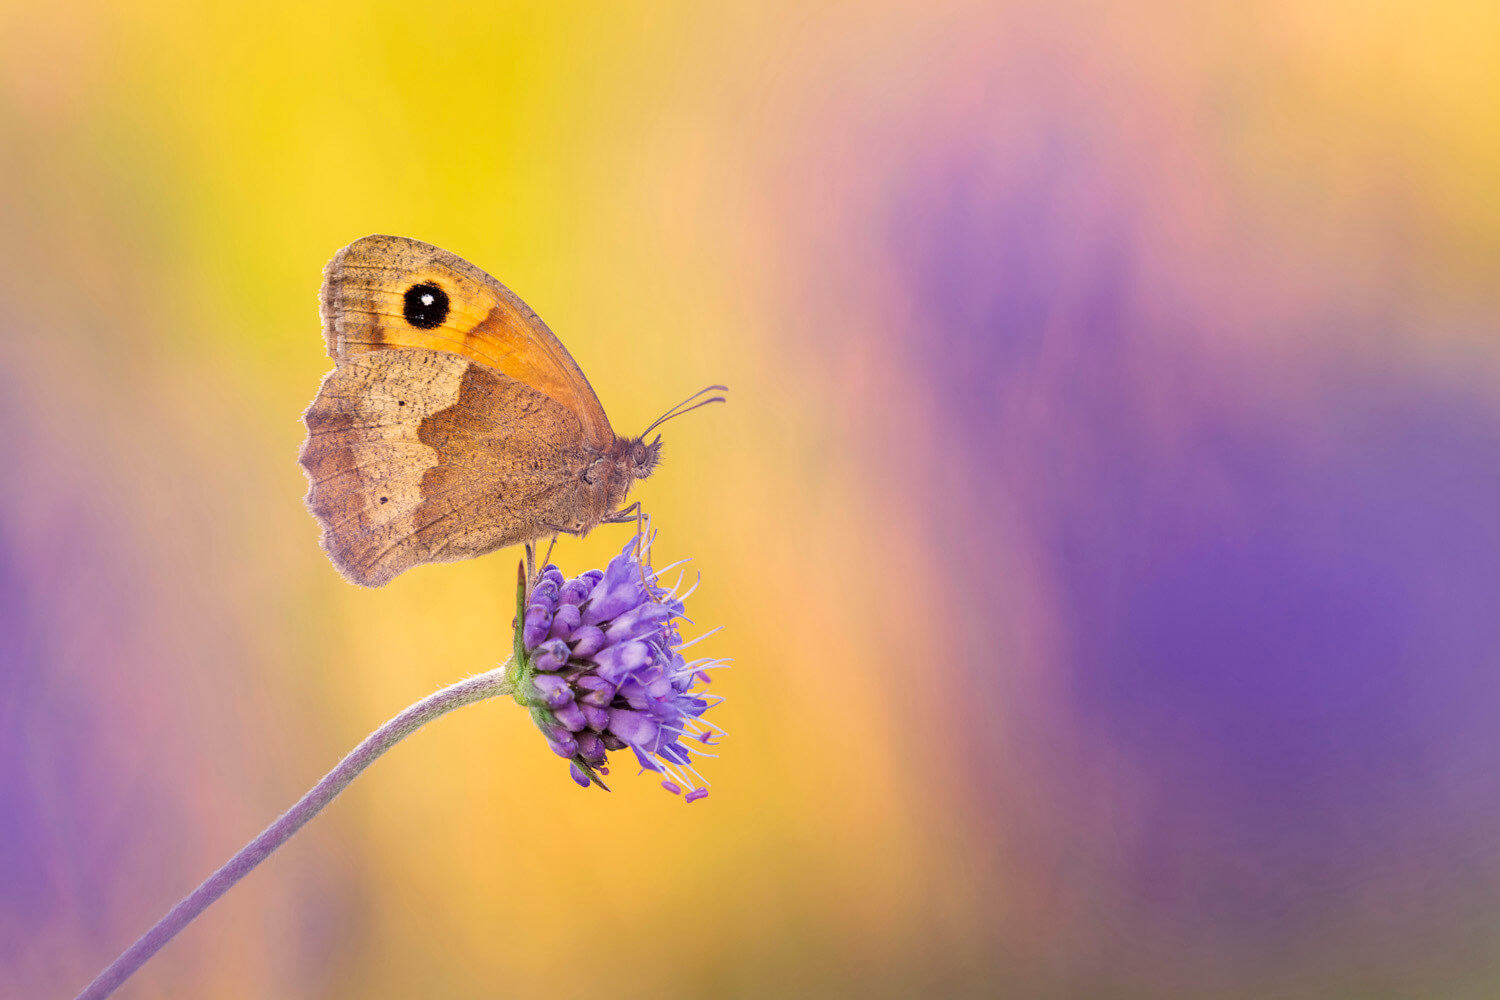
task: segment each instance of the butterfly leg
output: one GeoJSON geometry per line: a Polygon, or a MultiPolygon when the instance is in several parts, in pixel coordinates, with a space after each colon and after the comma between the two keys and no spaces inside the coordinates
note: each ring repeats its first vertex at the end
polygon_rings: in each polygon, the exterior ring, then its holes
{"type": "Polygon", "coordinates": [[[646,574],[645,567],[648,557],[647,550],[650,539],[650,516],[645,514],[639,502],[635,502],[605,520],[618,519],[611,523],[623,523],[632,519],[636,524],[638,544],[638,567],[643,587],[653,602],[662,603],[646,574]],[[622,516],[633,511],[629,518],[622,516]]]}
{"type": "MultiPolygon", "coordinates": [[[[644,540],[649,530],[649,516],[644,515],[641,503],[637,501],[604,517],[600,523],[610,523],[614,524],[635,522],[637,529],[637,536],[644,540]]],[[[644,572],[644,557],[639,564],[642,584],[646,587],[648,593],[652,593],[644,572]]],[[[656,600],[653,593],[652,599],[656,600]]]]}
{"type": "Polygon", "coordinates": [[[537,581],[535,554],[533,543],[528,541],[524,544],[526,567],[526,575],[528,590],[532,589],[537,581]]]}
{"type": "Polygon", "coordinates": [[[607,515],[602,519],[601,523],[628,523],[634,521],[639,526],[640,522],[641,504],[637,500],[625,508],[607,515]]]}

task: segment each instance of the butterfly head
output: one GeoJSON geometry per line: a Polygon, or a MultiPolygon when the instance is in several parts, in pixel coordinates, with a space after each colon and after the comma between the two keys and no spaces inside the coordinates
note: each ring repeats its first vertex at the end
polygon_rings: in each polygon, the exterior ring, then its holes
{"type": "Polygon", "coordinates": [[[715,385],[701,390],[670,409],[647,427],[641,436],[631,440],[624,452],[628,470],[634,479],[644,479],[652,474],[660,460],[661,440],[660,434],[647,443],[646,438],[653,430],[668,420],[710,403],[723,402],[725,398],[718,395],[702,398],[710,392],[727,391],[725,386],[715,385]]]}
{"type": "Polygon", "coordinates": [[[659,433],[654,440],[647,442],[642,438],[637,438],[632,441],[628,453],[630,474],[636,479],[644,479],[652,474],[659,462],[662,442],[659,433]]]}

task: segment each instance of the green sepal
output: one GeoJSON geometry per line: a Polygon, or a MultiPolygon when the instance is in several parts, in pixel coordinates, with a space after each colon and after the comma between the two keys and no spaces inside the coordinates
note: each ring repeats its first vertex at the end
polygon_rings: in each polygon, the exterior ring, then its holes
{"type": "Polygon", "coordinates": [[[514,698],[520,705],[527,706],[531,688],[530,681],[533,671],[524,646],[523,634],[527,592],[527,582],[524,563],[518,563],[516,614],[513,624],[513,655],[506,675],[512,684],[514,698]]]}

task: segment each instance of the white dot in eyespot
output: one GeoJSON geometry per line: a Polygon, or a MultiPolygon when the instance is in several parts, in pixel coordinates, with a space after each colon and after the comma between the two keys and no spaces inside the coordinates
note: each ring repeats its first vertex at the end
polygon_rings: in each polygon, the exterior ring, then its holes
{"type": "Polygon", "coordinates": [[[424,293],[421,297],[421,301],[424,306],[431,306],[435,301],[434,296],[430,293],[424,293]]]}

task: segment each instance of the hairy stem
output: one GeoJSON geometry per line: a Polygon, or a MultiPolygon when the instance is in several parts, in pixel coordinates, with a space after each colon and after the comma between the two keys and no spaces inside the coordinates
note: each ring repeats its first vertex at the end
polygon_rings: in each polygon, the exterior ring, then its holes
{"type": "Polygon", "coordinates": [[[513,693],[507,674],[509,661],[503,666],[447,687],[405,709],[366,738],[302,798],[178,904],[98,976],[80,995],[77,1000],[97,1000],[108,996],[191,921],[291,837],[359,775],[392,746],[428,722],[464,705],[513,693]]]}

